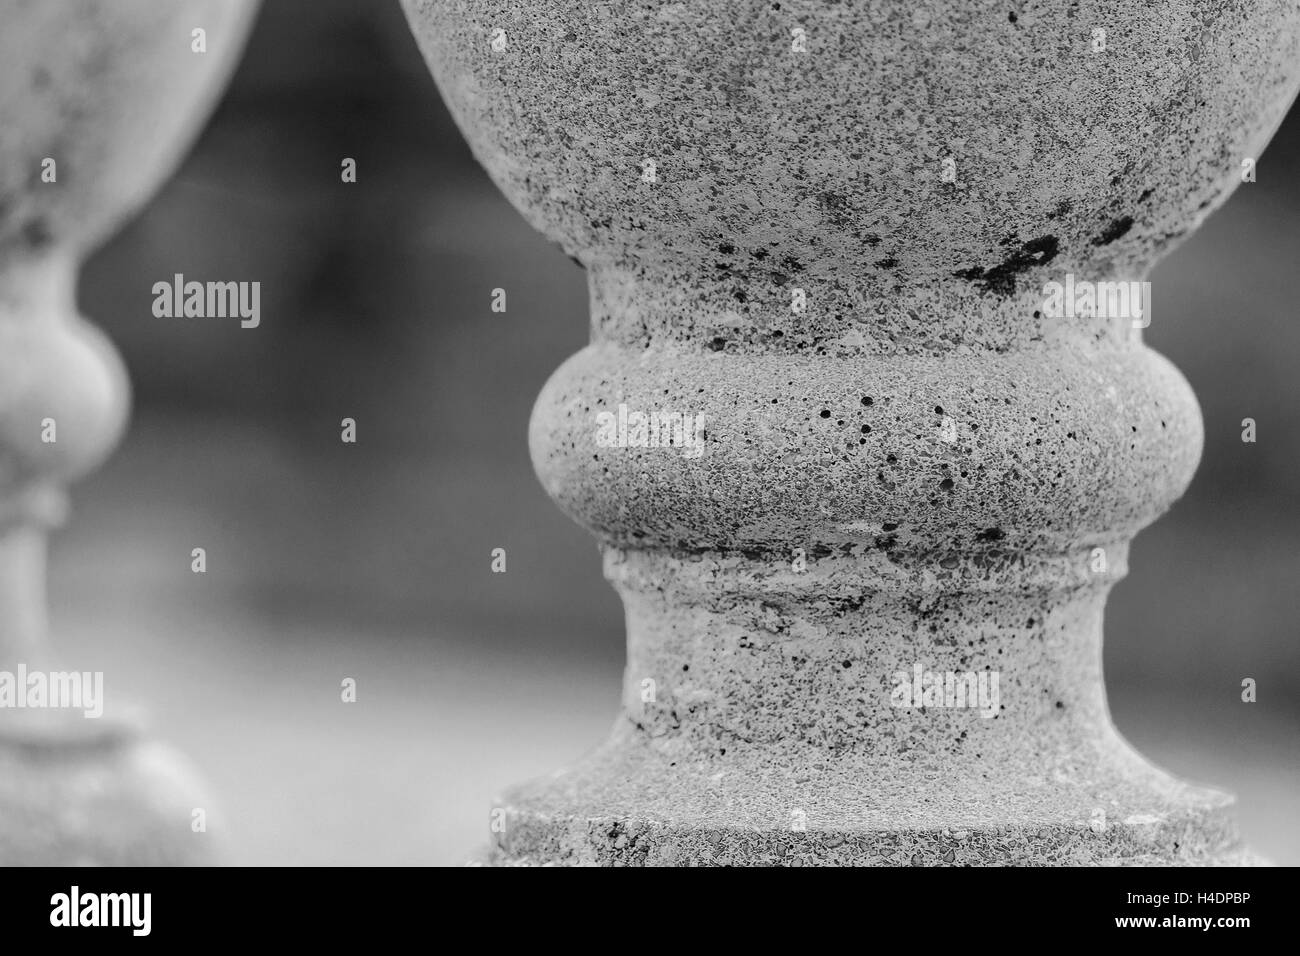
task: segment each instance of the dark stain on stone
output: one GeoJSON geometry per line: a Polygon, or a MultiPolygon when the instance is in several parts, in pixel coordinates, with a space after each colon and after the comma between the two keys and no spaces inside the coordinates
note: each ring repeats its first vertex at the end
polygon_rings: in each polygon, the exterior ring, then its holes
{"type": "Polygon", "coordinates": [[[1140,202],[1145,202],[1154,192],[1154,188],[1148,188],[1141,193],[1138,200],[1140,202]]]}
{"type": "Polygon", "coordinates": [[[823,211],[828,222],[843,231],[850,229],[853,224],[852,209],[846,196],[840,193],[828,191],[824,191],[817,195],[817,201],[823,211]]]}
{"type": "Polygon", "coordinates": [[[1005,538],[1005,533],[999,528],[995,527],[983,530],[976,535],[976,540],[982,542],[992,542],[1001,540],[1005,538]]]}
{"type": "Polygon", "coordinates": [[[1030,269],[1047,264],[1055,258],[1059,250],[1059,240],[1053,235],[1047,235],[1025,242],[1019,250],[999,265],[987,270],[976,267],[956,272],[955,276],[975,283],[982,291],[1003,296],[1015,294],[1016,276],[1030,269]]]}
{"type": "Polygon", "coordinates": [[[1107,245],[1119,239],[1129,232],[1134,222],[1133,216],[1125,216],[1120,218],[1112,220],[1098,237],[1092,240],[1092,245],[1097,246],[1107,245]]]}
{"type": "Polygon", "coordinates": [[[881,259],[875,262],[876,266],[883,269],[891,269],[896,267],[898,263],[897,259],[890,257],[888,258],[881,259]]]}
{"type": "Polygon", "coordinates": [[[1068,199],[1064,199],[1060,201],[1052,212],[1048,214],[1048,219],[1058,219],[1070,213],[1073,207],[1072,202],[1068,199]]]}
{"type": "Polygon", "coordinates": [[[718,246],[719,253],[726,255],[734,254],[735,250],[735,247],[732,243],[724,242],[718,246]]]}
{"type": "Polygon", "coordinates": [[[867,594],[862,594],[849,597],[829,599],[835,610],[840,613],[858,611],[865,605],[867,594]]]}
{"type": "Polygon", "coordinates": [[[828,191],[823,191],[818,197],[819,203],[826,209],[837,212],[842,212],[847,204],[847,200],[845,196],[839,193],[828,191]]]}
{"type": "Polygon", "coordinates": [[[39,217],[30,220],[21,228],[24,241],[34,249],[42,249],[50,245],[53,241],[53,234],[48,223],[45,219],[39,217]]]}

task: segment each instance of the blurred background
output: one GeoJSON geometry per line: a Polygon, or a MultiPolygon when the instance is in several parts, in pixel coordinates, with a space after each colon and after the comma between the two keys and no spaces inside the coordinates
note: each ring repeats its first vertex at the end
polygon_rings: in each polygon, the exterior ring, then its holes
{"type": "MultiPolygon", "coordinates": [[[[621,605],[602,577],[594,541],[555,508],[533,477],[525,435],[532,402],[549,374],[588,339],[585,274],[516,215],[475,164],[445,111],[395,2],[276,0],[265,5],[230,91],[183,167],[142,215],[87,264],[80,304],[117,342],[135,383],[134,424],[117,455],[74,489],[74,520],[54,539],[51,586],[56,636],[72,667],[103,670],[110,696],[147,704],[158,733],[195,759],[217,797],[208,822],[236,862],[251,864],[460,864],[486,842],[490,800],[502,786],[558,768],[603,738],[616,714],[623,654],[621,605]],[[233,320],[156,320],[151,285],[178,271],[188,277],[259,279],[263,324],[250,332],[233,320]],[[358,703],[339,705],[342,678],[357,679],[358,703]],[[340,442],[341,418],[357,419],[358,444],[340,442]],[[190,572],[191,548],[207,548],[208,573],[190,572]],[[358,183],[340,183],[342,157],[357,159],[358,183]],[[508,574],[489,573],[495,547],[508,550],[508,574]],[[491,289],[508,289],[508,313],[491,312],[491,289]]],[[[1134,544],[1131,574],[1110,599],[1105,663],[1115,722],[1144,753],[1174,772],[1237,792],[1247,838],[1278,862],[1300,864],[1300,543],[1295,468],[1300,459],[1300,326],[1293,307],[1300,290],[1300,118],[1294,114],[1233,200],[1156,271],[1162,306],[1147,340],[1182,368],[1199,395],[1208,431],[1203,463],[1188,496],[1134,544]],[[1258,680],[1258,704],[1240,703],[1242,678],[1258,680]],[[1258,443],[1240,442],[1242,418],[1258,420],[1258,443]]]]}

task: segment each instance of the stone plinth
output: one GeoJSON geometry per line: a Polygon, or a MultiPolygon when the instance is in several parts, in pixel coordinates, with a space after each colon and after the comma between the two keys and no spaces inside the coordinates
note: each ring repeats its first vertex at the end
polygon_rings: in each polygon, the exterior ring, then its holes
{"type": "Polygon", "coordinates": [[[540,480],[562,508],[600,539],[607,575],[625,601],[629,646],[623,709],[610,740],[573,768],[505,794],[495,815],[493,861],[501,864],[820,863],[1230,863],[1245,860],[1228,795],[1186,784],[1147,764],[1112,728],[1100,666],[1105,594],[1126,570],[1127,542],[1183,493],[1201,453],[1202,421],[1182,375],[1141,342],[1142,325],[1178,321],[1144,291],[1141,307],[1064,316],[1052,310],[1049,283],[1143,282],[1152,263],[1227,197],[1296,94],[1300,12],[1289,2],[1049,2],[1006,9],[979,2],[714,2],[581,4],[556,0],[404,0],[417,40],[475,155],[525,217],[589,270],[593,342],[557,370],[535,406],[530,445],[540,480]],[[672,411],[703,422],[701,447],[645,447],[627,416],[672,411]],[[968,676],[978,708],[926,698],[927,674],[968,676]]]}
{"type": "MultiPolygon", "coordinates": [[[[76,271],[82,258],[142,205],[176,164],[206,117],[243,44],[256,0],[83,0],[77,3],[0,0],[0,672],[69,673],[49,635],[44,584],[46,535],[65,513],[64,485],[95,467],[118,441],[127,417],[127,382],[121,362],[104,336],[80,316],[75,299],[76,271]]],[[[0,865],[183,863],[208,859],[209,837],[192,833],[193,810],[207,806],[181,758],[141,734],[110,683],[103,688],[104,714],[96,719],[66,708],[0,709],[0,865]]]]}

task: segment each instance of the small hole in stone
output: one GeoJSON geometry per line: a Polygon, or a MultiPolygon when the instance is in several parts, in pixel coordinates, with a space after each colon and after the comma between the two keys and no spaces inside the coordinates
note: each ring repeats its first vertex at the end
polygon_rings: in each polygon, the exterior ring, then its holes
{"type": "Polygon", "coordinates": [[[820,413],[820,417],[824,419],[829,418],[831,414],[829,410],[823,409],[820,413]]]}

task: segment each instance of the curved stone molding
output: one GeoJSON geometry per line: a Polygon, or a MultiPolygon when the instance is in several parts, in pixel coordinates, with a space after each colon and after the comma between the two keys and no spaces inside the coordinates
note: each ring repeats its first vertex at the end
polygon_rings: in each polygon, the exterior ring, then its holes
{"type": "Polygon", "coordinates": [[[529,439],[539,478],[563,509],[597,536],[627,615],[629,649],[622,714],[609,741],[573,768],[507,793],[491,857],[499,864],[900,863],[1162,864],[1246,861],[1227,795],[1186,784],[1147,764],[1112,728],[1101,673],[1102,612],[1109,587],[1125,573],[1129,538],[1168,508],[1189,483],[1203,444],[1199,407],[1181,374],[1140,340],[1152,310],[1064,318],[1050,311],[1049,282],[1142,282],[1152,263],[1226,198],[1296,95],[1300,12],[1289,2],[1045,2],[1012,14],[984,3],[756,2],[582,4],[565,0],[403,0],[416,38],[475,155],[525,217],[589,270],[593,342],[558,369],[536,404],[529,439]],[[646,446],[630,416],[668,410],[702,422],[699,445],[646,446]],[[926,674],[958,675],[979,706],[926,696],[926,674]]]}
{"type": "MultiPolygon", "coordinates": [[[[79,315],[74,297],[79,261],[142,205],[176,165],[210,111],[242,48],[257,0],[87,0],[73,4],[0,0],[0,261],[0,671],[60,671],[58,651],[48,638],[44,580],[46,535],[64,517],[64,485],[98,465],[117,442],[126,422],[128,388],[122,363],[106,337],[79,315]],[[206,30],[206,53],[192,49],[193,29],[206,30]]],[[[98,720],[65,710],[0,710],[0,864],[171,864],[203,861],[208,843],[191,834],[192,809],[204,805],[184,760],[142,735],[115,707],[98,720]]]]}

